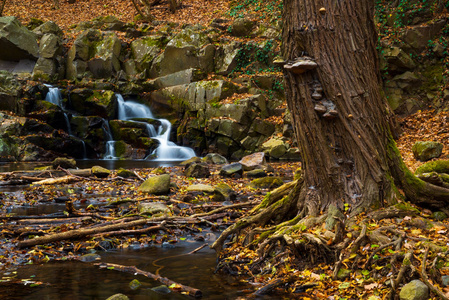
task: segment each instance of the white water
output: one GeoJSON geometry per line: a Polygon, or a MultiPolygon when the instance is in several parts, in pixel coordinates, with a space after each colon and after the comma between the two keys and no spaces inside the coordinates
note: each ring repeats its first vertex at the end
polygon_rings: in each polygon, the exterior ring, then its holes
{"type": "MultiPolygon", "coordinates": [[[[46,96],[45,101],[47,101],[56,105],[62,109],[64,118],[66,124],[67,132],[70,136],[74,136],[72,134],[70,122],[67,114],[63,105],[62,96],[60,91],[59,88],[56,88],[49,85],[45,86],[49,87],[49,91],[46,96]]],[[[82,142],[83,148],[83,158],[87,158],[87,152],[85,142],[81,139],[79,140],[82,142]]]]}
{"type": "MultiPolygon", "coordinates": [[[[180,161],[188,159],[195,156],[195,152],[191,148],[179,146],[169,140],[171,129],[171,124],[168,120],[162,119],[158,119],[161,123],[157,132],[152,124],[145,123],[147,126],[148,135],[153,138],[159,141],[160,144],[158,148],[154,150],[149,159],[160,161],[180,161]]],[[[121,95],[117,94],[118,108],[118,116],[120,120],[126,120],[142,118],[155,119],[150,109],[145,105],[132,101],[125,101],[121,95]]]]}

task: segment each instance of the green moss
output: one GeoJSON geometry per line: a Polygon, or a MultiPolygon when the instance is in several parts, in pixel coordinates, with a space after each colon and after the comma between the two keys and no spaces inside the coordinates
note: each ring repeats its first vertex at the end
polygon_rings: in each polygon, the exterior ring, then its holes
{"type": "Polygon", "coordinates": [[[406,202],[402,202],[395,205],[393,206],[396,207],[398,209],[408,211],[413,211],[417,213],[421,213],[420,212],[419,210],[408,203],[406,202]]]}
{"type": "Polygon", "coordinates": [[[262,177],[264,178],[253,179],[255,180],[251,181],[250,186],[254,188],[265,188],[272,189],[281,186],[283,183],[282,179],[279,177],[262,177]]]}
{"type": "Polygon", "coordinates": [[[424,164],[419,167],[416,171],[415,174],[417,175],[425,173],[437,172],[438,173],[449,173],[449,160],[435,160],[437,161],[432,161],[424,164]]]}
{"type": "Polygon", "coordinates": [[[127,144],[123,141],[116,141],[115,144],[115,155],[118,157],[123,157],[126,152],[127,148],[127,144]]]}
{"type": "Polygon", "coordinates": [[[112,102],[115,97],[115,93],[114,92],[109,90],[110,91],[94,91],[93,95],[86,99],[86,101],[95,103],[102,106],[107,106],[112,102]]]}
{"type": "Polygon", "coordinates": [[[424,78],[428,79],[427,80],[423,82],[422,89],[424,92],[437,91],[441,85],[444,85],[444,81],[443,74],[444,72],[443,65],[439,64],[429,64],[427,68],[422,72],[424,78]]]}

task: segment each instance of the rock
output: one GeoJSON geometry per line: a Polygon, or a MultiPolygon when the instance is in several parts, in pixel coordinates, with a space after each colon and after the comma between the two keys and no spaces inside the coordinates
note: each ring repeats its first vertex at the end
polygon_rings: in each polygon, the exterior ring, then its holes
{"type": "Polygon", "coordinates": [[[343,221],[345,220],[345,216],[344,215],[336,206],[331,204],[328,209],[328,214],[325,223],[325,229],[330,231],[334,229],[334,228],[337,223],[338,219],[342,220],[343,221]]]}
{"type": "Polygon", "coordinates": [[[91,45],[89,50],[93,52],[90,56],[90,60],[88,61],[88,65],[89,69],[93,74],[95,78],[110,78],[114,74],[121,70],[119,59],[120,54],[121,50],[121,42],[118,38],[115,33],[111,32],[103,33],[101,40],[96,43],[91,45]]]}
{"type": "Polygon", "coordinates": [[[39,49],[40,57],[43,58],[52,59],[61,54],[62,52],[62,41],[60,37],[55,34],[49,33],[45,33],[47,34],[44,34],[40,41],[39,49]]]}
{"type": "Polygon", "coordinates": [[[75,40],[67,55],[66,74],[66,78],[71,80],[78,79],[82,79],[82,78],[88,67],[87,62],[92,56],[95,52],[94,50],[95,46],[101,39],[101,32],[93,29],[89,29],[82,32],[75,40]]]}
{"type": "Polygon", "coordinates": [[[424,141],[419,141],[414,144],[412,148],[413,153],[415,158],[421,161],[427,161],[431,159],[440,157],[442,153],[443,148],[443,144],[439,143],[440,142],[424,141]]]}
{"type": "Polygon", "coordinates": [[[168,194],[170,191],[170,175],[168,174],[163,174],[165,175],[161,175],[148,178],[138,189],[138,191],[146,193],[155,194],[155,195],[168,194]]]}
{"type": "Polygon", "coordinates": [[[197,69],[191,68],[184,70],[154,79],[149,81],[148,85],[153,89],[157,90],[173,86],[188,84],[204,79],[205,75],[202,71],[197,69]]]}
{"type": "Polygon", "coordinates": [[[136,174],[133,172],[129,170],[122,168],[121,168],[117,170],[117,176],[119,176],[125,178],[136,177],[136,174]]]}
{"type": "Polygon", "coordinates": [[[107,298],[106,300],[129,300],[129,299],[126,295],[119,293],[117,294],[115,294],[107,298]]]}
{"type": "Polygon", "coordinates": [[[404,73],[396,76],[391,80],[395,82],[396,82],[398,87],[402,89],[406,89],[418,87],[421,85],[421,81],[416,74],[409,71],[408,71],[404,73]]]}
{"type": "Polygon", "coordinates": [[[79,88],[71,91],[70,98],[70,108],[82,115],[93,116],[98,116],[103,118],[112,119],[116,118],[117,108],[117,99],[116,95],[113,91],[109,90],[106,91],[102,90],[97,90],[93,91],[89,89],[79,88]]]}
{"type": "Polygon", "coordinates": [[[187,191],[190,192],[195,192],[210,193],[214,193],[214,189],[211,185],[203,184],[194,184],[187,187],[187,191]]]}
{"type": "Polygon", "coordinates": [[[183,70],[191,68],[199,69],[205,73],[210,73],[214,71],[214,67],[215,47],[211,44],[209,39],[205,33],[195,30],[190,27],[184,29],[173,37],[168,43],[164,52],[155,59],[152,65],[150,72],[151,78],[163,76],[183,70]]]}
{"type": "Polygon", "coordinates": [[[142,284],[139,280],[135,279],[133,279],[129,284],[129,286],[131,290],[135,290],[139,289],[142,285],[142,284]]]}
{"type": "Polygon", "coordinates": [[[229,75],[238,65],[238,55],[242,47],[242,43],[234,41],[229,44],[222,45],[216,52],[215,65],[215,72],[221,75],[229,75]]]}
{"type": "Polygon", "coordinates": [[[447,20],[441,19],[429,24],[421,25],[421,24],[416,26],[410,27],[406,30],[403,36],[403,41],[416,51],[421,52],[427,48],[429,43],[429,39],[431,42],[446,24],[447,20]]]}
{"type": "Polygon", "coordinates": [[[153,61],[160,53],[167,43],[166,37],[157,35],[155,36],[153,35],[140,38],[133,41],[130,46],[138,71],[141,72],[149,69],[153,61]]]}
{"type": "Polygon", "coordinates": [[[214,201],[220,202],[227,201],[232,201],[236,200],[237,196],[234,190],[228,185],[224,183],[220,183],[214,187],[214,198],[213,196],[214,201]]]}
{"type": "Polygon", "coordinates": [[[236,19],[235,19],[231,26],[231,34],[234,36],[241,37],[248,36],[252,31],[255,25],[256,24],[252,21],[248,19],[244,18],[238,18],[236,19]]]}
{"type": "Polygon", "coordinates": [[[266,164],[265,153],[263,152],[258,152],[244,157],[238,162],[242,164],[245,171],[253,170],[261,166],[266,164]]]}
{"type": "Polygon", "coordinates": [[[219,173],[222,176],[227,177],[238,176],[239,179],[242,176],[243,172],[243,166],[239,163],[231,163],[233,164],[226,165],[222,167],[219,173]]]}
{"type": "Polygon", "coordinates": [[[73,159],[62,157],[57,157],[52,163],[52,167],[53,169],[57,169],[59,167],[66,169],[75,169],[76,167],[76,163],[75,159],[73,159]]]}
{"type": "Polygon", "coordinates": [[[33,74],[33,79],[37,79],[41,78],[42,79],[51,81],[53,76],[55,75],[57,71],[57,67],[55,62],[53,59],[49,59],[41,57],[37,60],[35,67],[34,65],[33,74]]]}
{"type": "Polygon", "coordinates": [[[151,288],[152,291],[163,294],[167,294],[171,293],[171,291],[166,285],[162,285],[157,287],[151,288]]]}
{"type": "Polygon", "coordinates": [[[0,71],[0,110],[6,110],[14,112],[18,111],[17,110],[17,99],[21,93],[21,86],[18,80],[10,73],[6,71],[0,71]]]}
{"type": "Polygon", "coordinates": [[[421,174],[435,172],[440,173],[444,173],[449,174],[449,160],[437,160],[435,161],[428,162],[418,167],[418,168],[415,172],[416,176],[421,174]]]}
{"type": "Polygon", "coordinates": [[[429,290],[426,284],[425,284],[419,280],[413,280],[402,287],[401,292],[400,290],[399,296],[401,300],[425,300],[429,299],[429,290]]]}
{"type": "Polygon", "coordinates": [[[193,163],[189,165],[185,171],[184,174],[186,177],[201,178],[207,178],[210,176],[210,172],[209,168],[206,164],[200,163],[193,163]]]}
{"type": "Polygon", "coordinates": [[[55,22],[51,21],[47,21],[34,29],[33,32],[40,38],[46,34],[53,34],[59,36],[57,37],[61,37],[63,36],[63,32],[55,22]]]}
{"type": "Polygon", "coordinates": [[[284,184],[283,180],[279,177],[263,177],[265,178],[260,178],[252,180],[250,184],[250,186],[256,189],[270,189],[270,190],[278,187],[284,184]]]}
{"type": "Polygon", "coordinates": [[[185,168],[188,168],[191,164],[195,163],[199,163],[201,162],[201,158],[197,157],[193,157],[180,163],[181,166],[185,166],[185,168]]]}
{"type": "Polygon", "coordinates": [[[249,171],[245,173],[247,177],[252,178],[259,178],[266,177],[267,175],[267,173],[262,169],[256,169],[249,171]]]}
{"type": "Polygon", "coordinates": [[[442,275],[442,282],[443,286],[447,287],[448,285],[449,287],[449,277],[448,275],[444,275],[443,277],[442,275]]]}
{"type": "Polygon", "coordinates": [[[80,261],[85,262],[90,262],[99,261],[101,260],[101,256],[97,254],[91,253],[90,254],[86,254],[81,256],[79,259],[80,261]]]}
{"type": "Polygon", "coordinates": [[[170,214],[170,209],[164,204],[160,202],[152,202],[148,203],[144,202],[140,202],[138,205],[138,209],[140,214],[153,215],[161,213],[166,214],[170,214]]]}
{"type": "Polygon", "coordinates": [[[228,160],[224,157],[221,155],[214,153],[208,153],[201,161],[210,164],[218,164],[216,165],[228,164],[228,160]]]}
{"type": "Polygon", "coordinates": [[[39,56],[39,50],[37,42],[37,35],[22,25],[17,18],[10,16],[5,17],[0,17],[0,57],[2,60],[15,61],[26,59],[36,60],[39,56]]]}
{"type": "Polygon", "coordinates": [[[271,156],[269,157],[278,158],[279,158],[283,156],[287,151],[287,147],[283,141],[279,139],[276,138],[272,138],[266,142],[262,144],[263,149],[271,156]]]}
{"type": "Polygon", "coordinates": [[[438,212],[433,212],[432,214],[432,218],[438,221],[442,221],[446,219],[447,219],[448,216],[446,215],[447,214],[441,211],[436,211],[438,212]]]}
{"type": "Polygon", "coordinates": [[[401,49],[402,48],[396,47],[388,47],[390,48],[383,49],[383,56],[385,60],[388,65],[388,69],[392,71],[405,71],[415,69],[416,65],[410,56],[401,49]]]}
{"type": "Polygon", "coordinates": [[[107,169],[100,166],[93,166],[91,169],[93,175],[99,178],[104,178],[108,177],[111,173],[111,171],[107,169]]]}

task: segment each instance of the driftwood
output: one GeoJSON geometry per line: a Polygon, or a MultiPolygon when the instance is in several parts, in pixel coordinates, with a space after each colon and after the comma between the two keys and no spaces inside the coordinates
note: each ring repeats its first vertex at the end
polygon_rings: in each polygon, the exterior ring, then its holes
{"type": "Polygon", "coordinates": [[[207,216],[215,214],[220,212],[225,211],[229,209],[238,208],[242,207],[249,206],[256,204],[256,202],[254,202],[250,201],[250,202],[239,203],[227,206],[224,206],[211,211],[206,213],[201,213],[192,215],[191,218],[194,218],[207,216]]]}
{"type": "Polygon", "coordinates": [[[51,218],[41,219],[34,218],[32,219],[25,219],[18,221],[18,224],[25,225],[31,225],[52,224],[73,223],[80,223],[84,221],[88,221],[92,220],[92,217],[83,216],[83,217],[62,218],[57,219],[55,218],[49,219],[51,218]]]}
{"type": "Polygon", "coordinates": [[[28,240],[22,241],[18,243],[18,248],[24,248],[33,246],[38,245],[50,243],[63,240],[75,239],[104,232],[115,231],[121,229],[144,225],[153,221],[150,219],[142,219],[138,220],[125,223],[113,224],[108,226],[104,226],[93,228],[87,228],[72,230],[64,232],[57,233],[35,238],[28,240]]]}
{"type": "Polygon", "coordinates": [[[66,176],[55,178],[50,178],[38,181],[33,182],[33,185],[45,185],[62,184],[66,184],[81,180],[77,177],[68,175],[66,176]]]}
{"type": "Polygon", "coordinates": [[[198,289],[183,285],[164,277],[145,271],[139,269],[134,266],[127,266],[109,263],[94,263],[101,268],[106,268],[128,273],[134,274],[135,275],[139,274],[157,281],[170,287],[174,291],[184,293],[186,293],[191,296],[197,298],[202,297],[202,292],[198,289]]]}
{"type": "Polygon", "coordinates": [[[145,228],[133,230],[122,230],[106,232],[95,234],[94,237],[105,236],[121,235],[125,235],[144,234],[153,231],[159,230],[163,230],[166,231],[167,229],[165,226],[165,221],[164,221],[159,225],[153,226],[145,228]]]}

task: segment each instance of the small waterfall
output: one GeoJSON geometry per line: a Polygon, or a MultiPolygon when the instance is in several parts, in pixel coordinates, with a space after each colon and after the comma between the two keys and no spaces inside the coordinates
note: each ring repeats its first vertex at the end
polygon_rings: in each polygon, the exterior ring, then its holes
{"type": "Polygon", "coordinates": [[[115,152],[115,142],[113,139],[112,133],[110,128],[109,123],[107,120],[103,119],[103,126],[102,126],[105,136],[106,141],[105,148],[105,153],[103,159],[116,159],[115,152]]]}
{"type": "MultiPolygon", "coordinates": [[[[171,124],[168,120],[162,119],[158,119],[161,123],[157,132],[152,124],[146,124],[149,137],[157,139],[160,143],[159,147],[153,151],[153,152],[150,156],[155,158],[152,160],[165,161],[185,160],[195,156],[195,152],[191,148],[179,146],[169,140],[171,129],[171,124]]],[[[120,120],[129,120],[142,118],[143,119],[155,119],[150,109],[145,105],[132,101],[124,101],[123,97],[119,94],[117,94],[118,108],[118,116],[120,120]]]]}
{"type": "MultiPolygon", "coordinates": [[[[72,133],[71,127],[68,115],[63,104],[62,97],[60,90],[56,87],[52,87],[51,85],[46,85],[49,89],[49,91],[46,96],[45,101],[47,101],[56,105],[61,108],[64,118],[66,126],[67,133],[71,136],[73,136],[72,133]]],[[[85,142],[81,139],[80,139],[82,143],[83,147],[83,158],[87,158],[87,152],[85,142]]]]}

